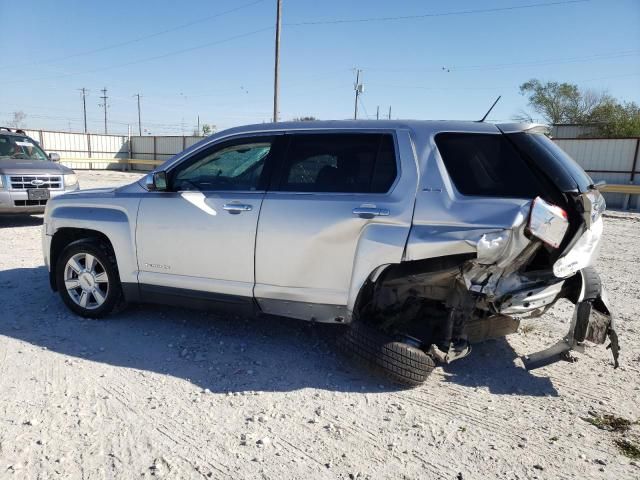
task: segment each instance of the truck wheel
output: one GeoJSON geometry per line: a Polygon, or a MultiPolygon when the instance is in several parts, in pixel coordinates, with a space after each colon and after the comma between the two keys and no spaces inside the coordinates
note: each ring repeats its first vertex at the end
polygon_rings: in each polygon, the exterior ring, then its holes
{"type": "Polygon", "coordinates": [[[94,239],[81,239],[68,245],[59,256],[56,268],[56,282],[58,290],[62,299],[69,309],[81,316],[89,318],[100,318],[106,316],[120,303],[122,296],[121,286],[115,257],[110,247],[100,240],[94,239]]]}
{"type": "Polygon", "coordinates": [[[403,342],[393,340],[381,332],[368,327],[361,323],[353,322],[339,341],[340,348],[346,353],[358,359],[374,369],[379,371],[392,380],[405,385],[416,386],[422,384],[428,377],[436,366],[433,358],[418,348],[403,342]]]}

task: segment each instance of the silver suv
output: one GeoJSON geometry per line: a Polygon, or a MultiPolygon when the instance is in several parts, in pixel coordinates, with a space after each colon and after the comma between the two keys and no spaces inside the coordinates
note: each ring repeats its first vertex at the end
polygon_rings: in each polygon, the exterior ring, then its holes
{"type": "Polygon", "coordinates": [[[23,213],[27,214],[44,212],[48,200],[69,191],[78,190],[79,186],[77,177],[73,170],[59,163],[60,157],[57,153],[46,154],[36,141],[26,135],[22,130],[0,127],[0,214],[9,213],[23,213]]]}
{"type": "Polygon", "coordinates": [[[472,343],[516,332],[521,316],[539,316],[561,298],[569,298],[577,307],[568,335],[547,350],[523,357],[528,368],[537,368],[583,348],[585,340],[602,344],[609,335],[617,359],[617,340],[609,307],[592,264],[602,235],[604,200],[587,174],[534,125],[439,121],[329,121],[253,125],[226,130],[206,139],[174,157],[140,181],[124,187],[81,191],[54,199],[46,207],[43,247],[51,284],[71,310],[85,317],[103,317],[122,301],[217,307],[319,322],[348,325],[340,342],[348,351],[405,384],[420,384],[439,361],[446,363],[468,355],[472,343]]]}

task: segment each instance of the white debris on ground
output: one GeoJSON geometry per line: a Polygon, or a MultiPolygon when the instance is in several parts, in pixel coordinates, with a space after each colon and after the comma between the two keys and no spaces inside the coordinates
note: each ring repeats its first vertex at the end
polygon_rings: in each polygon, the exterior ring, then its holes
{"type": "MultiPolygon", "coordinates": [[[[316,327],[289,320],[240,318],[155,306],[134,306],[103,321],[88,321],[72,315],[49,288],[40,248],[41,217],[0,217],[0,478],[83,478],[87,479],[118,478],[327,478],[352,479],[407,478],[411,479],[640,478],[640,462],[622,454],[621,445],[640,445],[638,424],[626,432],[602,430],[600,415],[611,415],[635,421],[640,417],[640,215],[617,213],[607,217],[599,268],[617,316],[621,347],[621,368],[613,370],[610,352],[602,346],[588,348],[575,364],[558,363],[528,374],[517,356],[550,345],[566,332],[573,307],[565,302],[541,319],[524,321],[525,332],[475,347],[471,356],[435,372],[426,384],[413,390],[400,389],[337,354],[332,340],[338,326],[316,327]]],[[[116,172],[79,172],[82,188],[126,183],[140,176],[116,172]]]]}

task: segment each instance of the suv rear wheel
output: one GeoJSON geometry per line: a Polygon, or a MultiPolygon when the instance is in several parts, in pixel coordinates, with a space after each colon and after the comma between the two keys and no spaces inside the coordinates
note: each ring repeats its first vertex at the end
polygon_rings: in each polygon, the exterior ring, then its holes
{"type": "Polygon", "coordinates": [[[392,380],[405,385],[416,386],[422,384],[428,377],[435,367],[435,362],[431,356],[413,345],[393,339],[383,333],[358,322],[353,322],[339,342],[340,348],[346,353],[356,358],[372,368],[379,371],[392,380]]]}
{"type": "Polygon", "coordinates": [[[56,284],[61,297],[65,304],[78,315],[90,318],[99,318],[109,314],[120,301],[122,297],[121,288],[115,257],[110,247],[100,240],[94,239],[82,239],[69,244],[59,256],[56,268],[56,284]]]}

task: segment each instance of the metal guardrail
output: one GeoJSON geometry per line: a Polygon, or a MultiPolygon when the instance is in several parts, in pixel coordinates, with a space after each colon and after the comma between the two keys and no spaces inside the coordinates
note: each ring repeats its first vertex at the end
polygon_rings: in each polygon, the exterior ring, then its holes
{"type": "Polygon", "coordinates": [[[633,195],[640,195],[640,185],[634,184],[607,184],[598,189],[603,192],[615,193],[619,193],[633,195]]]}

